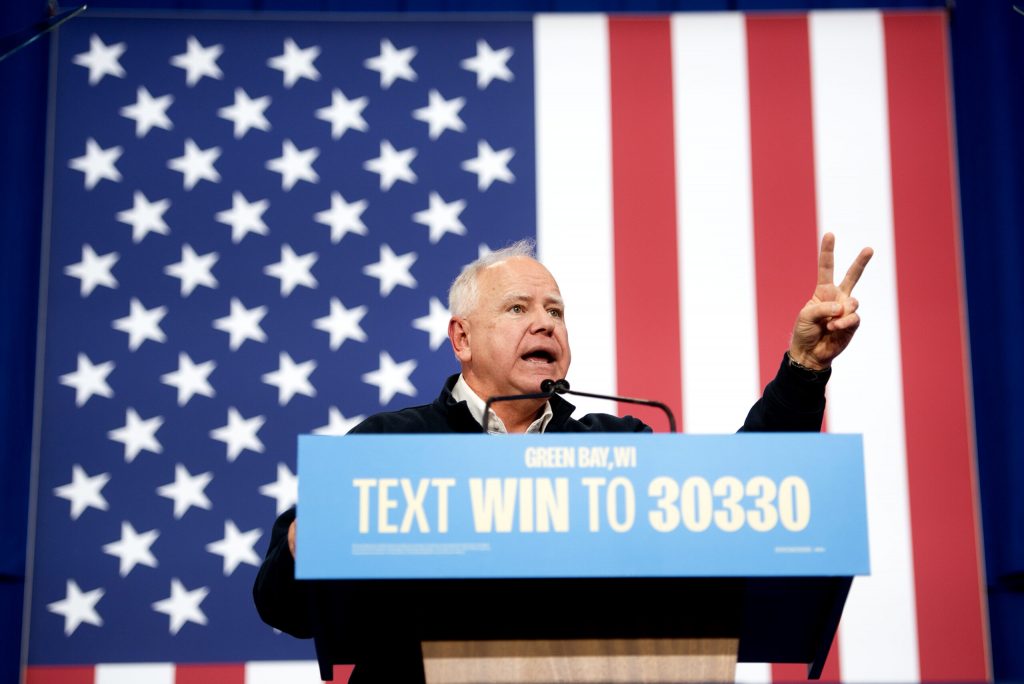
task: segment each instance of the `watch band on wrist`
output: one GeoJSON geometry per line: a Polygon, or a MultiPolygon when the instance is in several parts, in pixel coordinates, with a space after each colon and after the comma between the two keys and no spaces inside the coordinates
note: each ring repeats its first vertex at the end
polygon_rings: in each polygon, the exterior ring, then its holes
{"type": "Polygon", "coordinates": [[[812,373],[818,376],[829,372],[830,368],[827,367],[822,369],[814,369],[803,365],[796,361],[787,351],[786,355],[790,366],[807,373],[812,373]]]}

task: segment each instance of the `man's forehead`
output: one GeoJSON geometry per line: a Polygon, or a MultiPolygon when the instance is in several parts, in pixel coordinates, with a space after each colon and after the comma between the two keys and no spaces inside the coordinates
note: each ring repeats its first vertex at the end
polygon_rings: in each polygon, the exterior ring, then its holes
{"type": "Polygon", "coordinates": [[[493,295],[504,298],[513,293],[518,293],[528,297],[536,296],[538,289],[555,297],[560,297],[558,285],[551,273],[541,264],[532,258],[524,257],[516,257],[487,267],[478,274],[478,282],[493,295]]]}
{"type": "MultiPolygon", "coordinates": [[[[508,301],[531,300],[538,297],[538,293],[534,293],[520,289],[514,289],[504,293],[501,297],[503,301],[508,301]]],[[[557,289],[547,290],[539,293],[539,297],[547,302],[562,304],[562,297],[557,289]]]]}
{"type": "Polygon", "coordinates": [[[544,265],[529,257],[515,257],[483,268],[478,275],[478,280],[486,280],[490,285],[510,290],[517,286],[521,289],[538,284],[549,284],[551,288],[557,291],[558,287],[552,275],[544,265]]]}

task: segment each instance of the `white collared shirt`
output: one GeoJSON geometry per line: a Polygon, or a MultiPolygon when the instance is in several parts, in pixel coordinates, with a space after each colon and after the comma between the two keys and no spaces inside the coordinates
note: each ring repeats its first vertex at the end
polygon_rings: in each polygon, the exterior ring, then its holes
{"type": "MultiPolygon", "coordinates": [[[[486,403],[470,387],[461,374],[452,390],[452,396],[457,401],[465,401],[474,419],[482,425],[486,403]]],[[[526,433],[543,433],[553,416],[553,411],[548,400],[544,405],[544,409],[541,415],[527,428],[526,433]]],[[[508,434],[503,422],[491,408],[489,411],[488,434],[508,434]]]]}

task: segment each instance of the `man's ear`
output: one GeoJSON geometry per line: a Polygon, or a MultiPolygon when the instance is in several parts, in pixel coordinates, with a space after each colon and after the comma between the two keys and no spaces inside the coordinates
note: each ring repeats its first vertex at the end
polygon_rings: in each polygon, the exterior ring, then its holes
{"type": "Polygon", "coordinates": [[[471,360],[471,355],[469,335],[469,322],[464,318],[454,316],[449,320],[448,334],[454,353],[460,363],[466,363],[471,360]]]}

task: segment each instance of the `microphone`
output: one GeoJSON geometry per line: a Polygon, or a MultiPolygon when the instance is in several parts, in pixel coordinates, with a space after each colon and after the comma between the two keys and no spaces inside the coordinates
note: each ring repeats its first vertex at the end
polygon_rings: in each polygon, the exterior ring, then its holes
{"type": "MultiPolygon", "coordinates": [[[[483,434],[488,434],[490,408],[493,403],[508,401],[531,399],[549,399],[555,392],[554,386],[555,382],[549,379],[542,381],[541,387],[541,391],[537,393],[529,393],[514,395],[492,396],[486,400],[482,427],[483,434]],[[551,383],[551,387],[546,387],[546,383],[551,383]]],[[[560,382],[565,383],[566,389],[568,388],[568,384],[562,379],[560,382]]]]}
{"type": "Polygon", "coordinates": [[[564,379],[556,380],[547,379],[541,382],[541,391],[553,394],[567,394],[587,397],[655,407],[664,412],[668,420],[670,432],[674,433],[677,431],[675,418],[670,408],[664,403],[653,400],[591,393],[571,390],[568,381],[564,379]]]}
{"type": "Polygon", "coordinates": [[[568,382],[564,379],[557,380],[545,379],[540,386],[541,392],[563,393],[568,392],[570,387],[568,382]]]}

